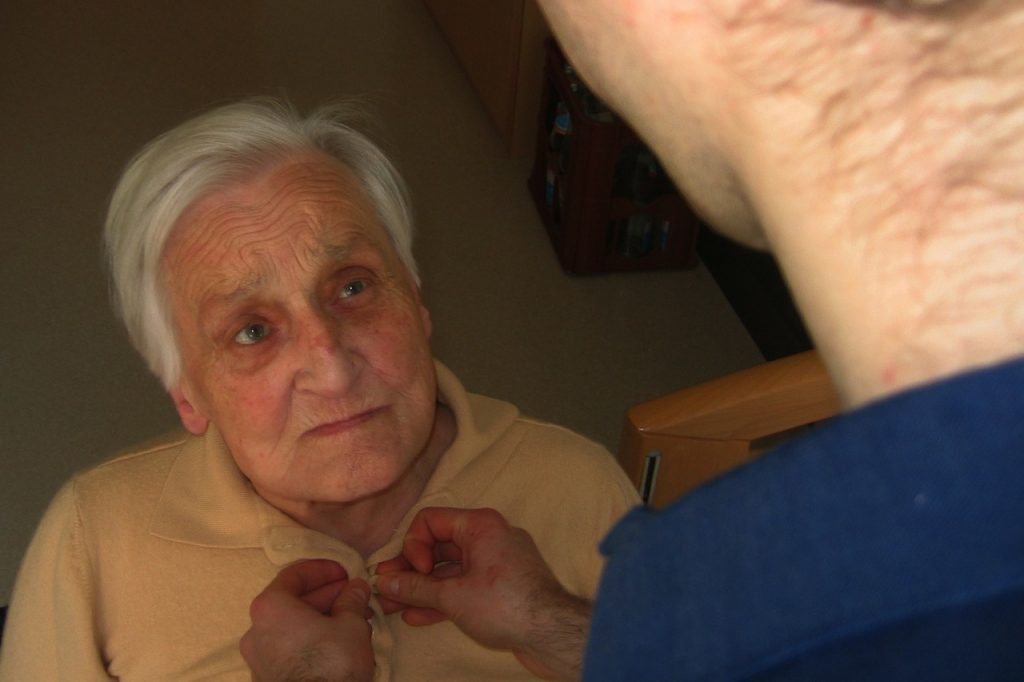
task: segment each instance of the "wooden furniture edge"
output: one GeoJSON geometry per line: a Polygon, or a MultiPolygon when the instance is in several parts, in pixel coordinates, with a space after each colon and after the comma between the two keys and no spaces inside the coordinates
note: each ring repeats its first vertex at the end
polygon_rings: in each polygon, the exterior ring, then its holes
{"type": "Polygon", "coordinates": [[[840,409],[839,398],[820,358],[814,350],[753,367],[636,405],[627,412],[619,453],[620,464],[651,506],[662,506],[706,481],[760,456],[756,441],[834,416],[840,409]],[[652,469],[651,453],[659,453],[657,469],[652,469]]]}

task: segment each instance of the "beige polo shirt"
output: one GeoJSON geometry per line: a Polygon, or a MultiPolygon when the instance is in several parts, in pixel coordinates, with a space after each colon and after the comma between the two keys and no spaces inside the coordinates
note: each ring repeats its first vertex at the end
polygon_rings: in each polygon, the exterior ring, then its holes
{"type": "MultiPolygon", "coordinates": [[[[40,525],[19,571],[0,657],[0,681],[120,679],[129,680],[251,679],[237,646],[249,626],[248,605],[284,565],[305,558],[331,558],[343,564],[351,576],[369,578],[378,562],[397,555],[406,526],[423,506],[492,507],[531,533],[556,575],[571,592],[588,597],[595,593],[602,563],[596,547],[607,530],[638,498],[607,450],[565,429],[526,418],[508,403],[467,393],[451,371],[437,364],[440,399],[456,414],[457,434],[420,499],[388,543],[365,560],[350,546],[300,525],[259,498],[235,464],[215,428],[202,437],[180,436],[115,458],[73,478],[56,496],[40,525]]],[[[449,623],[417,628],[406,625],[398,614],[382,616],[374,599],[373,638],[378,680],[533,680],[511,654],[482,648],[449,623]]]]}

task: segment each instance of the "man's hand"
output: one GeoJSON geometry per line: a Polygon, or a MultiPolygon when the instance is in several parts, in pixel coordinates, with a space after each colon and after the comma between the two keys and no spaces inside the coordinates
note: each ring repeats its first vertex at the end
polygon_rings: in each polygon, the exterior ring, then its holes
{"type": "Polygon", "coordinates": [[[570,680],[579,678],[590,617],[590,603],[566,592],[541,556],[531,536],[524,530],[510,526],[498,512],[489,509],[469,510],[430,508],[419,511],[406,536],[401,556],[378,564],[380,602],[387,613],[403,610],[403,619],[411,625],[427,625],[449,619],[470,637],[487,647],[512,651],[531,672],[545,678],[570,680]]]}
{"type": "Polygon", "coordinates": [[[279,682],[310,679],[355,682],[372,680],[375,664],[370,640],[371,628],[367,620],[372,614],[368,606],[370,587],[364,580],[349,580],[345,569],[335,562],[324,560],[309,560],[290,565],[281,571],[262,593],[252,601],[250,613],[253,624],[240,643],[241,653],[252,671],[252,679],[259,682],[279,682]]]}

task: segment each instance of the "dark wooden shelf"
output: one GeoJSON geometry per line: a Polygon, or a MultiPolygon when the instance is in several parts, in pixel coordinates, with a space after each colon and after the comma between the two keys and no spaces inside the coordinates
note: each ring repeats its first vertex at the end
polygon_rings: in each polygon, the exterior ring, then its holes
{"type": "Polygon", "coordinates": [[[696,239],[701,223],[666,177],[656,160],[629,127],[602,106],[575,76],[555,43],[548,41],[534,164],[528,186],[561,265],[568,273],[583,274],[640,269],[692,267],[696,264],[696,239]],[[624,168],[637,173],[642,161],[650,172],[644,197],[622,196],[622,187],[616,187],[617,174],[624,168]],[[561,103],[571,123],[567,132],[555,136],[559,149],[552,145],[552,129],[561,103]]]}

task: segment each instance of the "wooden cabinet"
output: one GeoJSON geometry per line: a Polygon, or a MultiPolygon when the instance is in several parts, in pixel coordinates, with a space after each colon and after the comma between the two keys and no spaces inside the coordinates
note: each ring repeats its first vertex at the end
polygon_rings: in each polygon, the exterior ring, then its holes
{"type": "Polygon", "coordinates": [[[532,154],[541,88],[544,57],[544,42],[551,32],[534,0],[423,0],[463,68],[503,140],[507,154],[512,157],[528,157],[532,154]]]}
{"type": "Polygon", "coordinates": [[[564,270],[580,274],[614,271],[694,266],[696,262],[696,242],[700,222],[672,184],[656,158],[635,133],[588,91],[552,40],[547,42],[543,85],[540,96],[534,163],[528,186],[564,270]]]}

